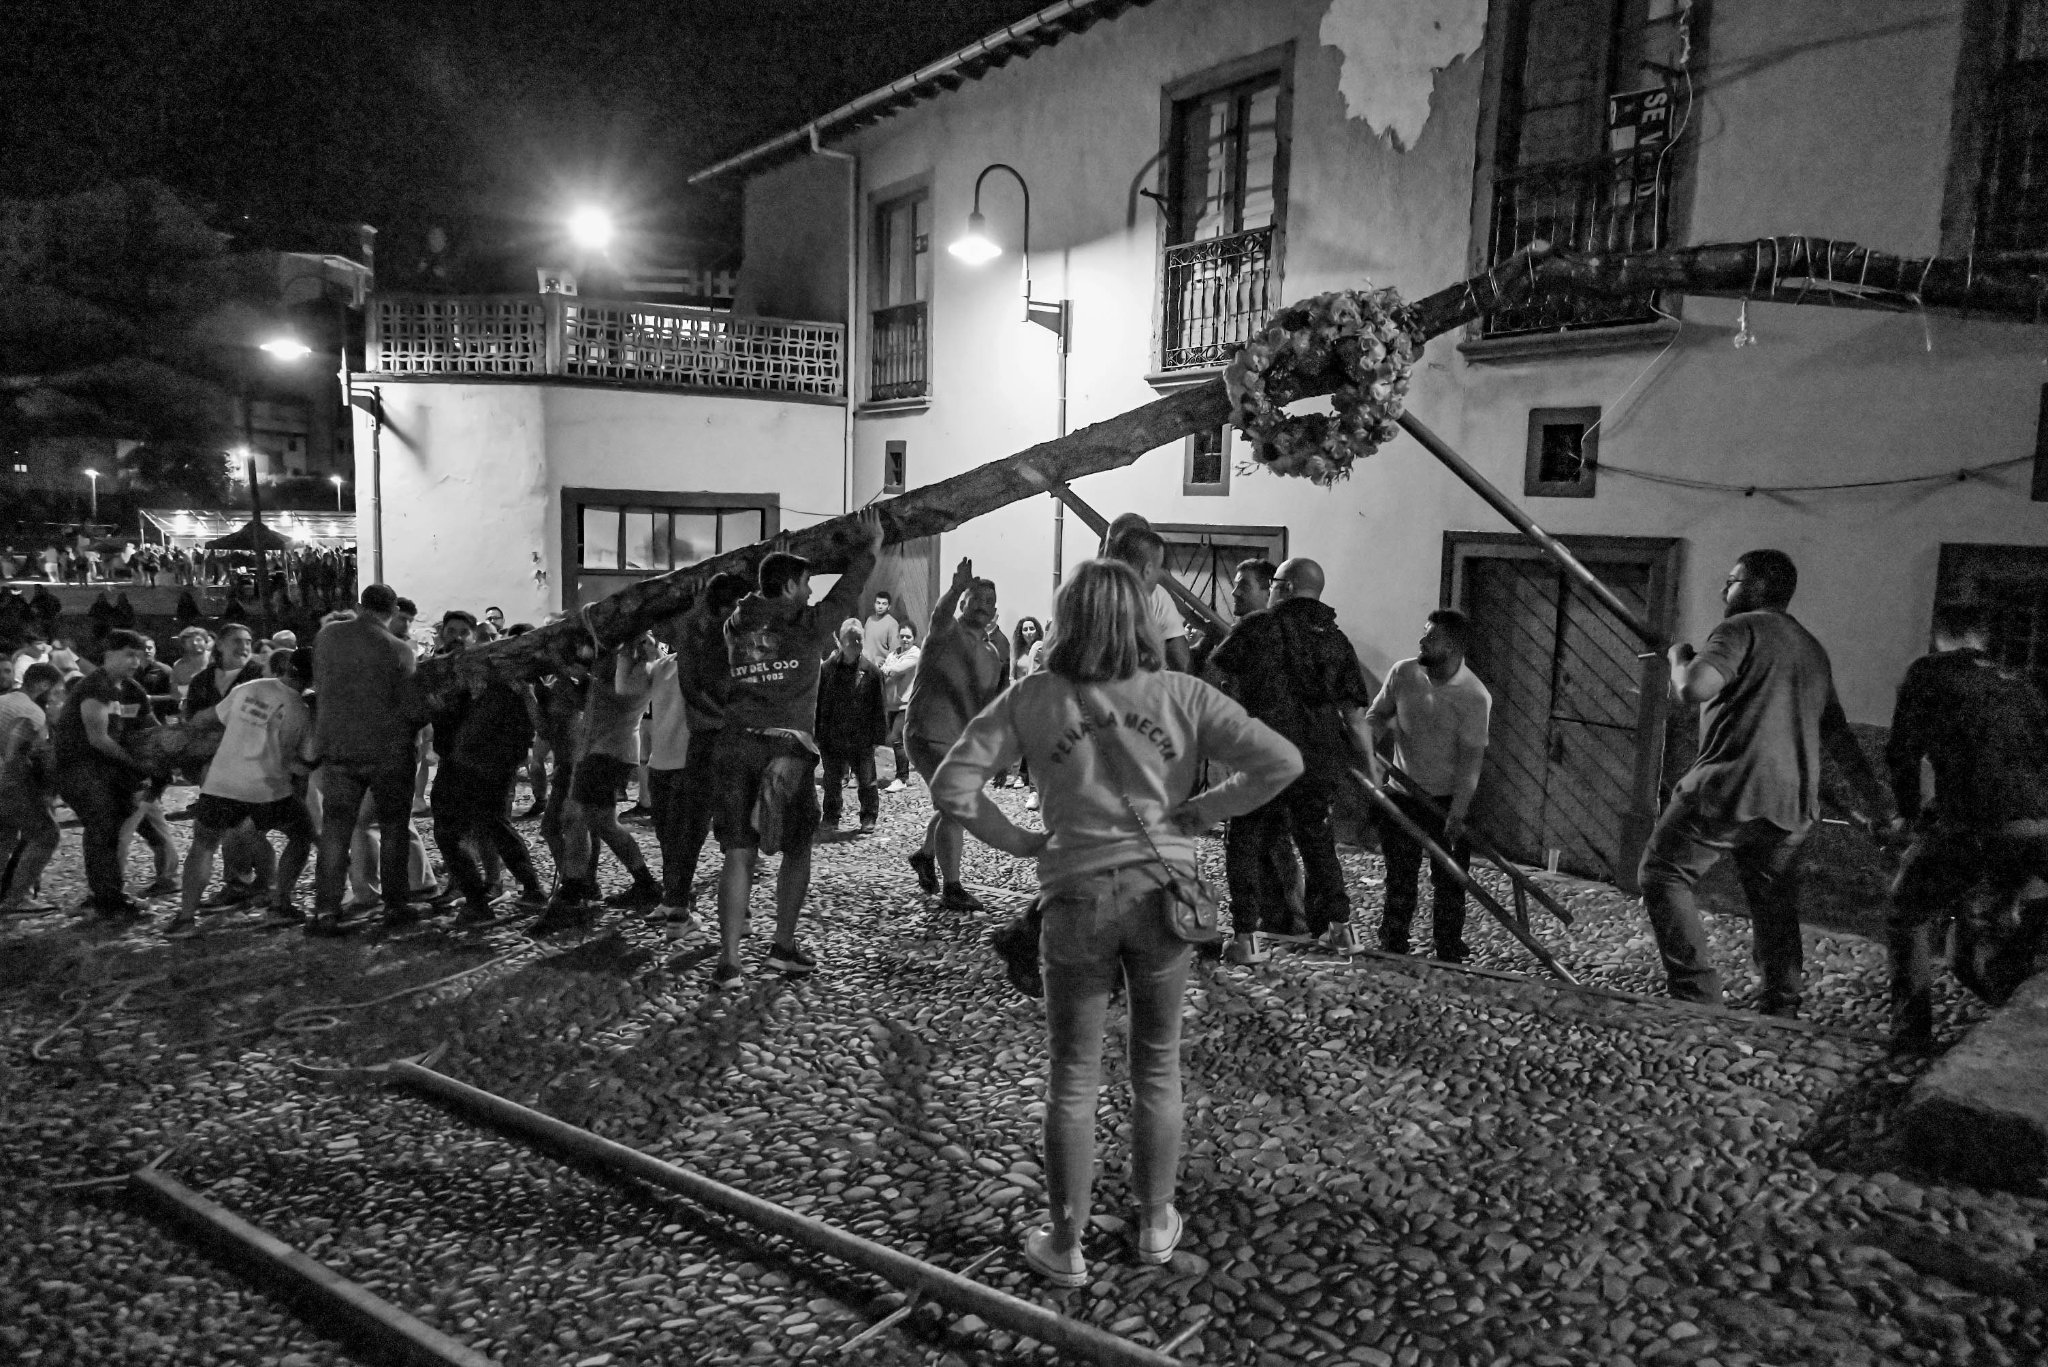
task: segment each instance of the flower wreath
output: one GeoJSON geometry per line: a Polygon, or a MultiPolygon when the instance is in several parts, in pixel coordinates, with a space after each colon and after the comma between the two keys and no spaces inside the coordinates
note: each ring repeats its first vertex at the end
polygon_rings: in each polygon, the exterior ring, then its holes
{"type": "Polygon", "coordinates": [[[1324,487],[1348,476],[1354,460],[1370,455],[1395,436],[1417,349],[1411,310],[1392,289],[1328,292],[1280,310],[1264,333],[1243,348],[1223,373],[1232,403],[1231,420],[1252,444],[1253,457],[1279,475],[1305,477],[1324,487]],[[1291,399],[1322,388],[1330,391],[1335,412],[1289,415],[1283,409],[1291,399]]]}

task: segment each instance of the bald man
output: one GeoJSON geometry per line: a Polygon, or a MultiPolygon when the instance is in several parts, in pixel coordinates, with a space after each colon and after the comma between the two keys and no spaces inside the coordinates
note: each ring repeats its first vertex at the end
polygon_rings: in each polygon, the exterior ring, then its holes
{"type": "Polygon", "coordinates": [[[1299,557],[1284,562],[1273,575],[1270,607],[1245,616],[1210,658],[1210,669],[1226,692],[1300,748],[1306,766],[1303,775],[1268,804],[1230,823],[1225,852],[1235,937],[1225,956],[1232,963],[1255,964],[1267,958],[1264,927],[1285,921],[1284,891],[1272,876],[1271,847],[1290,839],[1301,854],[1305,876],[1304,909],[1311,937],[1330,950],[1348,954],[1360,951],[1331,825],[1331,807],[1347,767],[1365,758],[1371,744],[1363,713],[1375,697],[1354,650],[1329,607],[1320,601],[1326,578],[1315,561],[1299,557]]]}

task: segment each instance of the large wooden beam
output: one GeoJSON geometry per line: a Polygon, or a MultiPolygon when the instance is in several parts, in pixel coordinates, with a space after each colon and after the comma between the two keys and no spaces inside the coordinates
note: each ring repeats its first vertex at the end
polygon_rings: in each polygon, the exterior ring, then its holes
{"type": "MultiPolygon", "coordinates": [[[[1142,407],[879,504],[887,545],[933,535],[958,527],[993,510],[1046,491],[1055,484],[1130,464],[1144,453],[1197,431],[1221,426],[1228,419],[1230,403],[1221,380],[1181,391],[1142,407]]],[[[822,573],[838,572],[862,543],[852,515],[842,515],[770,541],[736,550],[684,570],[646,580],[587,607],[581,621],[568,620],[421,664],[418,680],[430,695],[497,677],[527,677],[551,671],[570,658],[577,642],[594,633],[601,643],[612,644],[687,611],[714,573],[731,570],[752,578],[758,560],[773,549],[785,549],[808,558],[822,573]]]]}

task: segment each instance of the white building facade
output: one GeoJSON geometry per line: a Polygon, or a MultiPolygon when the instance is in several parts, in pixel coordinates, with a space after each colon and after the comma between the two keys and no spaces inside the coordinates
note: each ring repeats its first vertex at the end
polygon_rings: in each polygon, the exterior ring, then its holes
{"type": "MultiPolygon", "coordinates": [[[[2048,50],[2048,7],[2035,0],[1878,0],[1854,8],[1747,0],[1263,0],[1069,1],[700,175],[749,176],[743,298],[848,298],[854,504],[941,479],[1054,436],[1061,418],[1057,337],[1026,321],[1018,272],[1025,205],[1009,166],[1029,185],[1031,296],[1071,305],[1065,420],[1076,429],[1210,377],[1283,301],[1371,282],[1416,298],[1476,273],[1538,236],[1584,250],[1630,250],[1803,232],[1911,255],[2048,246],[2048,206],[2016,151],[2048,113],[2026,105],[2024,76],[2048,50]],[[943,250],[965,230],[980,177],[979,208],[1004,257],[975,267],[943,250]]],[[[2048,521],[2032,494],[2048,331],[2003,323],[1654,296],[1616,304],[1531,306],[1431,342],[1416,369],[1409,406],[1675,639],[1701,639],[1718,617],[1722,577],[1742,550],[1778,546],[1801,565],[1796,613],[1829,645],[1851,719],[1881,726],[1938,598],[1977,597],[2001,606],[2002,651],[2029,664],[2048,664],[2048,521]]],[[[1374,672],[1411,653],[1426,611],[1448,604],[1472,613],[1487,643],[1475,661],[1498,700],[1483,815],[1511,848],[1598,876],[1628,877],[1672,748],[1660,666],[1406,437],[1329,491],[1263,472],[1229,433],[1212,433],[1088,480],[1078,491],[1105,514],[1141,510],[1170,537],[1181,576],[1226,610],[1231,564],[1248,555],[1311,555],[1327,569],[1330,601],[1374,672]]],[[[950,533],[926,560],[932,580],[964,554],[999,584],[1005,621],[1048,612],[1056,573],[1051,501],[1033,499],[950,533]]],[[[1069,518],[1059,559],[1068,567],[1094,552],[1094,538],[1069,518]]]]}

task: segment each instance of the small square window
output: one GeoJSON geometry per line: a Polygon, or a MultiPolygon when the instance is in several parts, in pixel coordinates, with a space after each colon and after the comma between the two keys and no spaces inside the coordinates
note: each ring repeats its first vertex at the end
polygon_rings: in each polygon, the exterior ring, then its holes
{"type": "Polygon", "coordinates": [[[903,493],[907,487],[907,442],[902,440],[891,440],[885,444],[882,493],[893,494],[903,493]]]}
{"type": "Polygon", "coordinates": [[[1227,425],[1193,434],[1186,439],[1184,461],[1183,492],[1184,496],[1227,496],[1229,492],[1231,431],[1227,425]]]}
{"type": "Polygon", "coordinates": [[[1531,409],[1525,470],[1525,495],[1544,497],[1594,497],[1597,471],[1597,441],[1600,412],[1597,407],[1531,409]]]}

